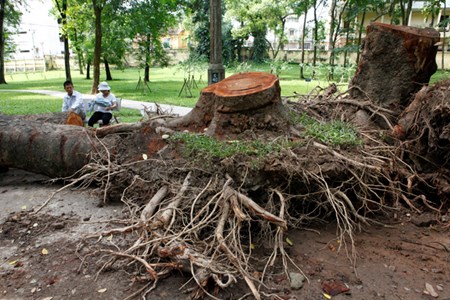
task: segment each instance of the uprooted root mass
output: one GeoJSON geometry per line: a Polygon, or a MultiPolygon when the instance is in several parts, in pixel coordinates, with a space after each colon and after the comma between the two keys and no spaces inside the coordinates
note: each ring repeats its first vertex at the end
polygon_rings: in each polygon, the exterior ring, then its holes
{"type": "MultiPolygon", "coordinates": [[[[96,183],[101,187],[103,201],[121,200],[126,206],[129,218],[126,224],[90,237],[116,237],[107,243],[93,244],[87,240],[83,253],[105,254],[101,269],[134,266],[132,273],[149,281],[148,285],[138,293],[146,294],[156,287],[158,280],[167,276],[174,270],[189,272],[196,283],[194,288],[186,289],[194,299],[206,295],[216,297],[219,289],[225,289],[240,280],[246,282],[250,292],[257,300],[268,293],[264,282],[275,272],[301,271],[290,258],[286,250],[285,231],[289,228],[297,228],[316,220],[336,219],[338,227],[338,234],[345,247],[354,247],[352,235],[359,226],[376,223],[375,216],[389,212],[403,203],[417,210],[428,208],[438,211],[445,203],[434,203],[423,195],[417,194],[404,178],[421,178],[413,169],[396,155],[397,147],[379,139],[380,131],[360,131],[361,136],[365,141],[364,146],[331,147],[304,137],[301,126],[291,128],[289,135],[281,137],[256,136],[268,143],[274,143],[282,139],[294,143],[273,153],[260,157],[249,155],[235,155],[224,159],[191,157],[188,161],[181,156],[183,144],[172,140],[164,140],[150,128],[139,130],[146,138],[122,133],[118,137],[123,145],[114,155],[105,148],[98,151],[97,157],[76,174],[69,186],[86,186],[96,183]],[[271,248],[271,255],[265,257],[263,272],[256,272],[254,264],[260,245],[271,248]],[[129,147],[141,143],[144,138],[154,153],[153,157],[144,157],[137,147],[129,147]]],[[[293,113],[301,113],[304,107],[296,103],[290,106],[293,113]]]]}

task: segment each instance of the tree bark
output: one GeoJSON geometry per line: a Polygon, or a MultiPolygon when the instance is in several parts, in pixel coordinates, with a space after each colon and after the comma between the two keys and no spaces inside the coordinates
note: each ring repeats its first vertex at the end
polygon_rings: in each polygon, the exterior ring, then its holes
{"type": "Polygon", "coordinates": [[[404,108],[411,100],[411,95],[415,93],[424,85],[428,84],[431,76],[437,71],[436,57],[437,49],[436,44],[439,40],[439,33],[433,29],[423,29],[379,23],[375,22],[367,27],[367,35],[364,41],[360,60],[355,75],[350,84],[351,89],[350,94],[353,98],[367,97],[373,102],[383,106],[387,106],[401,104],[404,108]]]}
{"type": "Polygon", "coordinates": [[[86,79],[90,79],[90,74],[91,60],[88,60],[87,64],[86,65],[86,79]]]}
{"type": "Polygon", "coordinates": [[[106,80],[112,80],[112,77],[109,64],[107,59],[104,59],[105,70],[106,76],[106,80]]]}
{"type": "Polygon", "coordinates": [[[279,80],[276,75],[259,72],[251,72],[249,73],[242,73],[233,75],[217,83],[204,88],[196,105],[190,113],[182,118],[168,123],[169,127],[184,128],[194,131],[202,132],[206,129],[206,134],[220,138],[222,136],[239,134],[247,130],[264,129],[264,130],[283,131],[287,130],[289,124],[285,108],[281,102],[279,80]]]}
{"type": "Polygon", "coordinates": [[[41,121],[29,121],[19,117],[15,117],[0,115],[0,166],[5,167],[13,167],[22,169],[56,178],[69,176],[76,172],[89,162],[89,155],[95,144],[94,140],[89,138],[90,133],[89,129],[83,127],[45,123],[41,121]]]}
{"type": "MultiPolygon", "coordinates": [[[[63,125],[76,125],[77,122],[72,120],[74,116],[78,116],[74,113],[66,112],[59,112],[57,113],[39,114],[23,115],[11,116],[8,118],[19,119],[20,119],[26,122],[32,121],[45,123],[49,123],[63,125]]],[[[81,117],[78,117],[80,121],[81,121],[81,117]]],[[[1,117],[6,118],[6,115],[1,117]]]]}
{"type": "MultiPolygon", "coordinates": [[[[70,61],[70,54],[69,41],[68,37],[66,33],[63,33],[64,45],[64,54],[65,68],[66,80],[72,80],[71,76],[70,61]]],[[[67,20],[67,14],[66,16],[67,8],[67,0],[63,0],[62,5],[62,11],[60,11],[61,19],[62,17],[62,22],[63,26],[66,26],[67,20]]]]}
{"type": "Polygon", "coordinates": [[[304,47],[306,35],[306,31],[307,17],[308,8],[309,7],[305,6],[304,17],[302,29],[301,46],[301,58],[300,75],[300,79],[305,79],[304,74],[305,53],[305,49],[304,47]]]}
{"type": "Polygon", "coordinates": [[[94,94],[97,92],[97,87],[99,83],[100,79],[100,63],[102,48],[101,50],[102,40],[102,32],[101,21],[102,7],[98,0],[92,0],[94,10],[95,20],[95,39],[94,60],[93,65],[94,69],[93,74],[93,82],[91,90],[91,93],[94,94]]]}
{"type": "Polygon", "coordinates": [[[4,63],[5,57],[4,55],[5,51],[4,25],[5,19],[5,12],[6,0],[0,0],[0,84],[6,84],[4,63]]]}

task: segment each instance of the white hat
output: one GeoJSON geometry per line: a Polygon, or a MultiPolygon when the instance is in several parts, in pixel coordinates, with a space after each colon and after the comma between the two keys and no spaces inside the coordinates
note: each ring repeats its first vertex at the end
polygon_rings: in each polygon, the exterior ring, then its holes
{"type": "Polygon", "coordinates": [[[111,89],[108,84],[107,82],[101,82],[98,87],[98,90],[101,91],[107,90],[111,90],[111,89]]]}

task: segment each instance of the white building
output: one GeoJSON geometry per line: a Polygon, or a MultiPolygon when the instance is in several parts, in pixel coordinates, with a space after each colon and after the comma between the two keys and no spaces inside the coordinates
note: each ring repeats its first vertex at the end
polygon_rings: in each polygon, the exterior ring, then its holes
{"type": "Polygon", "coordinates": [[[42,58],[46,55],[58,55],[62,54],[64,48],[59,36],[59,26],[55,17],[51,15],[49,11],[52,7],[52,0],[29,0],[27,8],[23,12],[18,34],[13,37],[16,47],[16,52],[12,55],[12,59],[17,60],[40,58],[42,58]]]}

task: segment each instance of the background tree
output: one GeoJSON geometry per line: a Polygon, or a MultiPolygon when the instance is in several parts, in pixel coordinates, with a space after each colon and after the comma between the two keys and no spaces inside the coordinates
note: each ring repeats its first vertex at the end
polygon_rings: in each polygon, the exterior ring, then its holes
{"type": "Polygon", "coordinates": [[[189,16],[188,20],[185,24],[187,29],[191,32],[190,45],[191,51],[194,51],[196,56],[201,57],[199,56],[205,57],[209,59],[210,53],[210,44],[209,25],[210,27],[209,18],[209,0],[192,0],[187,3],[187,12],[189,16]]]}
{"type": "Polygon", "coordinates": [[[15,29],[19,26],[22,13],[21,14],[20,9],[24,7],[26,3],[24,0],[0,0],[0,84],[6,84],[5,72],[5,68],[4,64],[7,53],[14,48],[14,46],[10,38],[15,29]]]}
{"type": "MultiPolygon", "coordinates": [[[[329,42],[328,40],[329,48],[329,65],[330,69],[329,76],[329,80],[333,80],[335,60],[336,56],[338,52],[335,48],[336,47],[336,43],[341,31],[342,18],[348,4],[350,0],[343,1],[338,3],[337,0],[332,0],[331,2],[330,11],[329,42]]],[[[348,27],[349,27],[348,21],[347,23],[348,27]]]]}
{"type": "MultiPolygon", "coordinates": [[[[62,29],[65,33],[70,41],[70,45],[73,52],[76,54],[80,72],[80,74],[84,74],[83,70],[86,66],[88,56],[90,56],[92,61],[93,57],[94,41],[93,37],[94,29],[92,25],[93,13],[91,8],[92,4],[81,0],[69,0],[69,4],[66,13],[66,22],[63,24],[62,29]]],[[[89,73],[86,79],[90,78],[89,73]]]]}
{"type": "Polygon", "coordinates": [[[401,13],[402,19],[402,25],[407,26],[409,25],[409,17],[411,13],[412,9],[412,4],[413,0],[399,0],[399,5],[401,13]]]}
{"type": "Polygon", "coordinates": [[[445,70],[445,59],[444,59],[446,51],[448,51],[448,44],[446,36],[446,34],[450,19],[447,15],[447,10],[446,1],[442,0],[443,10],[442,16],[443,14],[443,16],[438,24],[439,29],[443,31],[442,43],[441,62],[441,69],[445,70]]]}
{"type": "Polygon", "coordinates": [[[176,25],[178,20],[178,15],[181,3],[177,0],[132,0],[130,3],[131,7],[128,12],[130,28],[129,36],[132,37],[138,46],[137,57],[144,69],[144,81],[148,82],[150,79],[149,73],[150,67],[154,62],[163,65],[168,65],[168,59],[162,44],[161,39],[164,35],[168,33],[170,28],[176,25]]]}
{"type": "Polygon", "coordinates": [[[54,5],[57,11],[57,17],[58,21],[61,25],[61,29],[60,36],[62,38],[64,46],[64,56],[65,68],[66,80],[72,80],[71,76],[70,61],[70,55],[69,40],[67,32],[67,16],[68,4],[68,0],[53,0],[54,5]]]}
{"type": "Polygon", "coordinates": [[[430,0],[424,2],[424,5],[422,9],[422,13],[425,17],[426,21],[429,21],[429,26],[433,28],[436,22],[436,18],[439,13],[439,11],[441,7],[441,3],[445,4],[445,0],[430,0]]]}
{"type": "Polygon", "coordinates": [[[102,20],[101,20],[103,8],[104,8],[106,0],[92,0],[94,16],[95,32],[95,43],[93,61],[93,65],[94,69],[93,74],[93,82],[91,90],[91,93],[94,94],[97,92],[97,87],[100,81],[100,64],[101,56],[102,48],[101,50],[102,42],[102,20]]]}
{"type": "Polygon", "coordinates": [[[308,33],[307,26],[307,18],[309,9],[311,8],[312,2],[311,0],[304,0],[306,1],[301,1],[294,3],[293,8],[294,13],[298,16],[302,16],[303,15],[302,27],[300,31],[301,32],[300,43],[301,54],[300,73],[300,78],[304,80],[305,52],[305,40],[308,33]]]}
{"type": "Polygon", "coordinates": [[[251,52],[251,58],[256,61],[264,60],[267,56],[267,49],[271,49],[272,57],[275,60],[281,48],[282,50],[286,42],[285,25],[287,17],[293,14],[294,8],[297,4],[292,0],[282,0],[278,1],[266,0],[260,0],[256,1],[248,0],[227,0],[226,3],[228,19],[233,19],[240,23],[240,27],[233,31],[235,38],[246,39],[251,36],[253,37],[253,44],[251,52]],[[275,38],[275,43],[272,45],[266,37],[268,30],[273,31],[275,38]]]}
{"type": "Polygon", "coordinates": [[[232,33],[233,27],[232,23],[229,20],[222,23],[222,29],[223,59],[223,64],[230,64],[236,61],[241,62],[242,58],[241,52],[244,41],[240,38],[235,38],[232,33]]]}
{"type": "Polygon", "coordinates": [[[232,31],[234,38],[246,40],[250,37],[253,37],[253,44],[251,48],[249,58],[256,62],[265,60],[267,57],[267,50],[269,46],[266,36],[268,29],[268,22],[267,17],[262,10],[262,1],[242,0],[226,0],[226,5],[227,9],[226,14],[227,18],[239,22],[240,26],[232,31]]]}
{"type": "Polygon", "coordinates": [[[106,80],[113,80],[110,68],[110,64],[113,64],[119,68],[123,68],[126,53],[131,49],[131,40],[129,37],[130,18],[127,17],[125,8],[121,7],[119,3],[109,5],[104,8],[102,15],[102,20],[104,31],[102,39],[102,57],[105,68],[106,80]]]}

